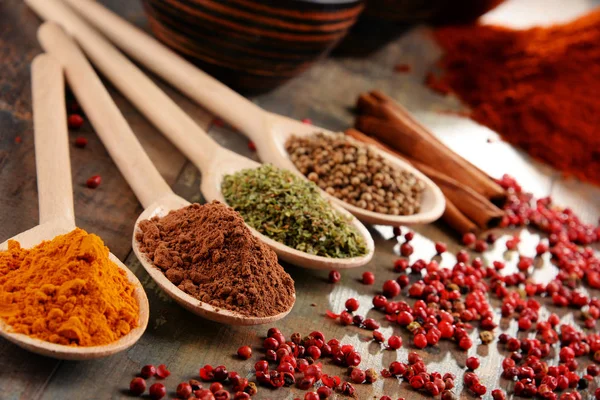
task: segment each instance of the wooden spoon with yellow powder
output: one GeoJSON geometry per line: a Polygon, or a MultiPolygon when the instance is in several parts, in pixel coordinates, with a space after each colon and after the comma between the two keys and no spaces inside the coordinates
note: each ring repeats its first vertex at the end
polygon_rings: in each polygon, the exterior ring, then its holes
{"type": "Polygon", "coordinates": [[[98,236],[85,232],[75,226],[64,92],[64,80],[60,65],[50,55],[40,55],[32,62],[32,82],[37,178],[39,198],[39,225],[0,244],[0,336],[30,351],[59,359],[80,360],[104,357],[129,348],[141,337],[148,323],[149,307],[145,292],[135,275],[112,254],[98,236]]]}

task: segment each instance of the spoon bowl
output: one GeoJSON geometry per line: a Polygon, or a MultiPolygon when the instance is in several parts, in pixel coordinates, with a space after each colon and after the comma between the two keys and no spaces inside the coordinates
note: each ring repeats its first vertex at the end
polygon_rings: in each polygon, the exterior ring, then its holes
{"type": "MultiPolygon", "coordinates": [[[[157,216],[162,217],[173,211],[191,205],[188,201],[174,194],[145,152],[135,135],[82,52],[60,27],[52,23],[44,23],[38,33],[42,47],[61,62],[65,70],[71,88],[109,153],[130,185],[145,209],[136,222],[132,239],[132,247],[142,265],[157,284],[171,298],[186,309],[207,319],[230,325],[252,325],[270,323],[284,317],[291,311],[293,304],[283,313],[265,317],[250,317],[237,312],[211,306],[182,291],[167,278],[163,273],[140,249],[136,237],[141,221],[157,216]]],[[[225,150],[221,153],[218,148],[213,154],[227,163],[232,160],[227,159],[225,150]]],[[[141,93],[146,94],[142,89],[141,93]]]]}
{"type": "MultiPolygon", "coordinates": [[[[425,224],[436,220],[443,214],[445,207],[445,198],[438,186],[416,168],[401,159],[370,145],[371,149],[381,156],[392,165],[398,169],[410,172],[426,185],[422,195],[420,211],[411,215],[389,215],[366,210],[348,203],[323,191],[321,192],[336,204],[348,211],[365,223],[397,226],[405,225],[425,224]]],[[[335,133],[324,129],[273,113],[266,113],[264,117],[267,127],[264,135],[270,140],[262,140],[260,145],[255,143],[259,158],[264,161],[292,171],[305,178],[290,159],[285,147],[287,140],[292,136],[299,136],[310,137],[317,133],[322,133],[328,135],[334,135],[335,133]]],[[[345,138],[350,142],[363,146],[365,145],[350,137],[345,138]]]]}
{"type": "Polygon", "coordinates": [[[132,241],[133,250],[142,265],[160,288],[168,294],[174,301],[187,310],[204,318],[221,323],[232,325],[254,325],[271,323],[283,318],[291,311],[292,307],[282,313],[266,317],[255,317],[247,316],[237,312],[212,306],[197,299],[181,290],[167,278],[161,270],[152,263],[145,253],[140,250],[139,242],[136,240],[136,236],[139,231],[139,223],[145,220],[155,217],[164,217],[171,211],[177,210],[190,205],[190,202],[178,196],[173,193],[169,193],[159,199],[144,210],[137,220],[132,241]]]}
{"type": "MultiPolygon", "coordinates": [[[[40,210],[40,225],[19,234],[10,239],[18,241],[23,248],[31,248],[45,241],[53,240],[56,236],[68,233],[75,229],[72,188],[68,147],[68,139],[66,111],[64,107],[64,83],[62,71],[58,62],[48,55],[41,55],[36,57],[32,63],[32,78],[36,161],[40,210]]],[[[69,360],[84,360],[105,357],[127,349],[137,342],[147,327],[149,316],[149,305],[144,289],[137,278],[117,257],[110,253],[108,258],[125,272],[128,280],[135,288],[134,294],[139,307],[138,326],[116,341],[100,346],[67,346],[44,341],[27,335],[14,332],[9,324],[0,318],[0,336],[29,351],[54,358],[69,360]]],[[[6,251],[8,247],[8,240],[0,244],[0,251],[6,251]]]]}
{"type": "MultiPolygon", "coordinates": [[[[126,53],[202,106],[229,123],[254,142],[261,160],[296,172],[301,176],[290,160],[284,146],[286,139],[293,134],[304,135],[330,131],[314,126],[308,125],[292,119],[267,112],[202,71],[192,64],[155,39],[96,2],[91,0],[64,0],[126,53]]],[[[430,223],[439,218],[445,210],[445,198],[439,188],[429,179],[412,166],[378,149],[373,149],[399,168],[413,173],[425,183],[421,210],[413,215],[397,216],[374,212],[365,210],[328,195],[334,202],[352,213],[363,222],[394,226],[430,223]]],[[[67,29],[77,36],[81,32],[72,24],[68,24],[67,29]]]]}
{"type": "MultiPolygon", "coordinates": [[[[110,253],[108,258],[126,273],[128,281],[135,287],[134,296],[139,306],[138,326],[133,329],[126,335],[115,341],[105,345],[97,346],[69,346],[52,343],[23,334],[11,331],[11,327],[0,318],[0,336],[27,350],[44,356],[66,360],[85,360],[101,358],[120,352],[130,347],[138,341],[143,334],[147,326],[149,317],[149,310],[148,299],[142,286],[137,278],[117,257],[110,253]]],[[[76,228],[70,220],[55,220],[35,227],[17,235],[9,240],[18,241],[23,248],[30,248],[39,244],[43,241],[49,241],[60,235],[67,234],[76,228]]],[[[8,240],[0,244],[0,251],[6,251],[8,247],[8,240]]]]}

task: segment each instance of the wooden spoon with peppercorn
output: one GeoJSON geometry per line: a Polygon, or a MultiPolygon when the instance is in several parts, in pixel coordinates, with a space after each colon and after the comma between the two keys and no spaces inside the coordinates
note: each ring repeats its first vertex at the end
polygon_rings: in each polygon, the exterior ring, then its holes
{"type": "MultiPolygon", "coordinates": [[[[75,37],[95,64],[131,102],[181,150],[198,168],[202,173],[201,191],[207,201],[217,200],[226,203],[221,190],[221,184],[225,175],[230,175],[238,171],[257,168],[260,164],[220,146],[212,139],[174,102],[151,80],[138,68],[112,45],[60,2],[53,0],[28,0],[29,4],[42,15],[51,19],[58,19],[77,33],[75,37]]],[[[344,209],[332,204],[337,211],[348,218],[349,223],[353,225],[364,240],[366,251],[362,256],[343,258],[324,257],[297,250],[265,236],[251,228],[253,233],[276,252],[280,259],[301,267],[316,269],[351,268],[363,266],[371,260],[374,252],[374,244],[369,232],[360,222],[344,209]]],[[[130,185],[136,184],[130,180],[130,185]]]]}
{"type": "MultiPolygon", "coordinates": [[[[31,65],[32,78],[34,130],[35,150],[39,204],[39,225],[10,239],[18,242],[24,248],[31,248],[45,241],[53,239],[57,236],[69,233],[76,228],[75,221],[68,144],[67,118],[65,105],[63,72],[58,61],[46,54],[35,57],[31,65]]],[[[12,331],[10,326],[0,319],[0,335],[10,341],[27,350],[49,357],[68,360],[83,360],[105,357],[124,350],[136,343],[146,329],[149,315],[149,305],[144,289],[137,278],[117,257],[110,253],[109,259],[126,273],[128,279],[135,288],[135,296],[139,306],[139,315],[138,326],[120,339],[107,345],[87,347],[61,345],[45,341],[12,331]]],[[[0,245],[0,251],[8,250],[8,240],[0,245]]]]}
{"type": "MultiPolygon", "coordinates": [[[[311,136],[319,132],[333,134],[325,129],[303,123],[277,114],[269,113],[208,75],[144,32],[110,11],[98,3],[88,0],[64,0],[129,55],[214,114],[220,116],[254,142],[259,157],[262,161],[292,171],[303,177],[288,155],[285,144],[290,136],[311,136]]],[[[393,215],[369,210],[357,206],[363,201],[357,202],[353,205],[323,191],[334,202],[352,213],[363,222],[395,226],[428,223],[438,219],[443,214],[445,207],[445,198],[437,185],[410,164],[378,149],[372,149],[392,166],[399,170],[409,172],[418,178],[425,186],[422,196],[419,212],[409,215],[393,215]]],[[[64,21],[60,21],[76,38],[80,33],[78,27],[64,21]]],[[[57,21],[61,18],[56,11],[51,17],[57,21]]],[[[358,143],[349,137],[349,142],[358,143]]]]}
{"type": "MultiPolygon", "coordinates": [[[[136,228],[133,234],[132,245],[137,257],[148,273],[161,288],[175,301],[188,310],[205,318],[226,324],[237,325],[253,325],[270,323],[287,316],[293,305],[286,311],[276,315],[265,317],[250,317],[233,311],[214,307],[197,299],[182,291],[167,278],[159,268],[154,265],[140,249],[136,236],[139,222],[157,216],[163,216],[174,210],[190,205],[188,201],[176,195],[162,177],[147,155],[128,124],[90,64],[76,44],[59,26],[53,23],[45,23],[39,29],[38,38],[43,48],[61,63],[65,71],[69,85],[106,148],[145,209],[136,222],[136,228]]],[[[200,150],[195,145],[195,151],[200,150]]]]}

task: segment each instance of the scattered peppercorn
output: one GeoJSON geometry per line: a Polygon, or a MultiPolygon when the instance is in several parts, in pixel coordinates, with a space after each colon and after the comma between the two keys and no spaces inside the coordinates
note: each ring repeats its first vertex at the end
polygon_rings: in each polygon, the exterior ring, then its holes
{"type": "Polygon", "coordinates": [[[402,338],[396,335],[392,335],[388,340],[388,346],[389,348],[394,350],[399,349],[402,345],[402,338]]]}
{"type": "Polygon", "coordinates": [[[138,377],[131,380],[130,385],[130,393],[135,396],[139,396],[145,392],[146,388],[146,381],[142,378],[138,377]]]}
{"type": "Polygon", "coordinates": [[[80,148],[84,148],[87,146],[88,142],[88,140],[84,137],[83,137],[80,136],[76,138],[74,143],[76,147],[80,148]]]}
{"type": "Polygon", "coordinates": [[[191,396],[192,392],[192,388],[190,384],[186,382],[182,382],[177,386],[176,391],[176,395],[181,399],[187,399],[191,396]]]}
{"type": "Polygon", "coordinates": [[[462,238],[462,242],[465,246],[469,246],[475,243],[476,239],[476,238],[475,234],[468,232],[470,233],[465,233],[462,238]]]}
{"type": "Polygon", "coordinates": [[[84,121],[83,117],[81,115],[77,114],[70,114],[68,117],[68,127],[71,129],[79,129],[83,125],[84,121]]]}
{"type": "Polygon", "coordinates": [[[237,351],[238,356],[242,359],[246,360],[250,358],[252,354],[252,350],[250,346],[241,346],[237,351]]]}
{"type": "Polygon", "coordinates": [[[437,253],[438,254],[442,254],[446,252],[447,250],[447,246],[445,243],[441,242],[436,242],[435,245],[435,249],[437,253]]]}
{"type": "Polygon", "coordinates": [[[328,276],[329,282],[334,284],[340,281],[341,277],[341,273],[339,271],[335,270],[331,270],[328,276]]]}
{"type": "Polygon", "coordinates": [[[161,383],[156,383],[152,385],[151,385],[149,389],[149,395],[151,399],[155,400],[159,400],[166,396],[166,390],[165,386],[161,383]]]}
{"type": "Polygon", "coordinates": [[[346,309],[350,312],[353,312],[359,309],[359,304],[358,300],[354,298],[349,298],[351,299],[346,300],[345,305],[346,309]]]}
{"type": "Polygon", "coordinates": [[[146,366],[142,367],[140,374],[141,377],[145,379],[148,379],[152,377],[156,374],[156,369],[154,365],[144,365],[146,366]]]}
{"type": "Polygon", "coordinates": [[[156,375],[159,379],[163,379],[167,378],[171,374],[169,370],[167,368],[165,364],[160,364],[156,369],[156,375]]]}
{"type": "Polygon", "coordinates": [[[101,176],[97,175],[95,175],[91,177],[86,181],[86,186],[89,188],[94,189],[98,187],[101,183],[102,179],[101,176]]]}
{"type": "Polygon", "coordinates": [[[362,276],[362,283],[366,285],[370,285],[374,284],[375,281],[375,277],[373,273],[369,271],[365,272],[364,272],[362,276]]]}
{"type": "Polygon", "coordinates": [[[466,365],[468,369],[472,370],[476,370],[480,365],[480,362],[478,358],[474,357],[468,357],[466,361],[466,365]]]}

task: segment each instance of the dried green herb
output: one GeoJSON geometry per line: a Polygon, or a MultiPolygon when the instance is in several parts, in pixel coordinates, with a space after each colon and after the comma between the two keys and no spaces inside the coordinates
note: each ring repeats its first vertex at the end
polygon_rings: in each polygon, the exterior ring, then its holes
{"type": "Polygon", "coordinates": [[[365,255],[367,251],[366,243],[356,228],[350,223],[350,219],[333,209],[329,202],[322,197],[316,185],[297,176],[289,171],[277,168],[271,165],[263,165],[259,168],[242,170],[232,175],[225,176],[222,185],[222,192],[227,203],[241,214],[246,223],[261,233],[285,245],[310,254],[335,258],[345,258],[365,255]]]}

